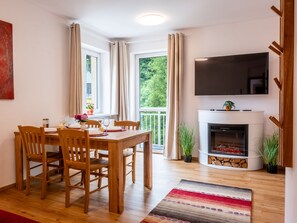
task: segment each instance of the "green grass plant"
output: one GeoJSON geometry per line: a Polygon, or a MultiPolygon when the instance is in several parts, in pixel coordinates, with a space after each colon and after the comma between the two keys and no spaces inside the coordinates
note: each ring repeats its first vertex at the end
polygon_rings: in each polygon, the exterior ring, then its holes
{"type": "Polygon", "coordinates": [[[278,161],[278,157],[279,139],[279,135],[277,131],[272,134],[274,135],[269,136],[264,139],[263,146],[261,153],[263,160],[265,164],[276,165],[277,165],[278,161]]]}
{"type": "Polygon", "coordinates": [[[193,154],[192,153],[194,147],[195,141],[194,133],[194,129],[192,128],[187,127],[183,122],[179,127],[179,137],[180,145],[182,149],[185,156],[189,156],[193,154]]]}

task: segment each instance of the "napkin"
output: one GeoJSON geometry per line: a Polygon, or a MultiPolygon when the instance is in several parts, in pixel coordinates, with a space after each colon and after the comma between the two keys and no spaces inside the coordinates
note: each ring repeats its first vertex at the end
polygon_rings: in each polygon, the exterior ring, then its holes
{"type": "Polygon", "coordinates": [[[47,132],[57,132],[57,128],[44,128],[44,131],[47,132]]]}
{"type": "Polygon", "coordinates": [[[82,126],[78,123],[75,123],[71,124],[68,126],[66,127],[71,128],[79,128],[82,126]]]}

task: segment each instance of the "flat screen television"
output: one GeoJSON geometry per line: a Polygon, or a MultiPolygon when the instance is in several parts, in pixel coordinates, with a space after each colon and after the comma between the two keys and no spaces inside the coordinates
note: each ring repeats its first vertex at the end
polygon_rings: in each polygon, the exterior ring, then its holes
{"type": "Polygon", "coordinates": [[[269,56],[268,52],[261,53],[237,55],[221,56],[195,59],[195,95],[245,95],[268,94],[269,56]]]}

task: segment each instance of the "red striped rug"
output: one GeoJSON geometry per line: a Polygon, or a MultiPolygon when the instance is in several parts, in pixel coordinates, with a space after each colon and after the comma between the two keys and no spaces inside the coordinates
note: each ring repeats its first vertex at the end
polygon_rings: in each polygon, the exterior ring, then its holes
{"type": "Polygon", "coordinates": [[[188,222],[195,223],[251,223],[252,197],[252,191],[249,189],[212,184],[198,182],[186,180],[181,180],[177,187],[171,190],[163,200],[150,212],[146,218],[142,220],[142,223],[155,223],[160,222],[164,223],[171,222],[180,222],[184,223],[188,222]]]}
{"type": "Polygon", "coordinates": [[[21,216],[16,214],[1,210],[0,211],[0,222],[3,223],[38,223],[38,222],[21,216]]]}

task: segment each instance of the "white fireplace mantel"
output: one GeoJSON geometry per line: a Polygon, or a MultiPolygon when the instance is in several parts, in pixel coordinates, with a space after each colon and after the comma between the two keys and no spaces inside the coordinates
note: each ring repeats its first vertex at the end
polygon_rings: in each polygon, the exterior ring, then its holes
{"type": "Polygon", "coordinates": [[[225,169],[244,170],[255,170],[263,168],[263,162],[259,153],[259,149],[261,148],[263,137],[263,133],[264,111],[228,111],[198,110],[199,134],[200,138],[199,159],[200,163],[209,166],[217,168],[225,169]],[[212,154],[208,152],[209,147],[208,136],[208,123],[215,124],[248,124],[248,156],[222,155],[224,154],[212,154]],[[209,162],[210,158],[214,156],[219,159],[225,158],[246,160],[247,164],[248,164],[246,168],[228,167],[230,166],[216,165],[209,162]]]}

